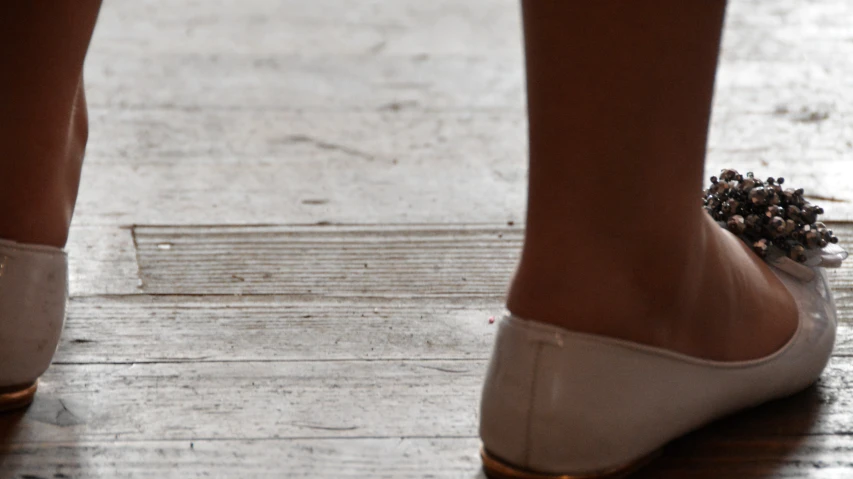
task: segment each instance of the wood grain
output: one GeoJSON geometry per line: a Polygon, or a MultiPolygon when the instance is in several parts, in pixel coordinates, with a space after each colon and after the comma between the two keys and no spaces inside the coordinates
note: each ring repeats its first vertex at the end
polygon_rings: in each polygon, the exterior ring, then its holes
{"type": "Polygon", "coordinates": [[[470,438],[413,439],[394,438],[390,439],[365,439],[235,440],[213,441],[206,440],[129,442],[123,441],[91,441],[62,444],[31,444],[16,446],[6,454],[0,465],[0,473],[10,474],[2,477],[77,479],[172,478],[318,478],[452,478],[485,479],[479,472],[478,440],[470,438]]]}
{"type": "MultiPolygon", "coordinates": [[[[503,306],[501,299],[391,299],[369,298],[312,299],[275,296],[267,297],[172,297],[126,296],[114,298],[95,297],[73,299],[69,305],[68,320],[55,362],[61,364],[256,361],[439,359],[488,359],[496,327],[488,322],[489,317],[502,314],[503,306]]],[[[840,319],[835,356],[853,356],[853,291],[836,293],[840,319]]]]}
{"type": "MultiPolygon", "coordinates": [[[[477,458],[479,440],[475,438],[359,438],[345,440],[329,439],[211,440],[139,441],[92,441],[22,444],[8,449],[0,463],[0,471],[5,477],[74,479],[197,478],[278,478],[282,477],[341,478],[389,478],[484,479],[477,458]]],[[[853,452],[853,442],[848,436],[808,436],[793,438],[759,437],[737,440],[723,440],[702,435],[694,435],[667,448],[663,456],[638,475],[636,479],[717,479],[721,477],[735,477],[747,479],[843,479],[850,470],[845,458],[853,452]]]]}
{"type": "Polygon", "coordinates": [[[377,297],[502,296],[510,274],[515,266],[522,239],[520,228],[467,225],[406,226],[202,227],[161,227],[141,226],[134,228],[144,292],[151,294],[280,294],[377,297]]]}
{"type": "MultiPolygon", "coordinates": [[[[478,360],[393,360],[389,361],[287,361],[195,363],[144,363],[89,365],[57,364],[43,378],[36,401],[19,422],[13,443],[66,442],[84,440],[155,440],[394,437],[473,437],[477,436],[479,395],[486,363],[478,360]]],[[[739,415],[736,421],[728,421],[719,426],[721,437],[731,438],[759,436],[850,435],[853,430],[848,414],[853,403],[853,357],[833,357],[817,387],[793,398],[739,415]]]]}
{"type": "MultiPolygon", "coordinates": [[[[118,439],[128,440],[261,438],[338,437],[472,436],[476,434],[478,401],[485,363],[481,361],[295,361],[202,363],[56,364],[43,376],[36,401],[20,421],[14,443],[118,439]]],[[[831,414],[826,417],[825,428],[840,428],[831,414]]]]}
{"type": "Polygon", "coordinates": [[[135,248],[133,241],[131,228],[105,227],[92,227],[76,225],[72,228],[66,247],[69,261],[69,277],[70,283],[69,292],[72,297],[100,295],[117,295],[138,293],[139,279],[135,248]]]}
{"type": "Polygon", "coordinates": [[[55,360],[57,364],[242,361],[439,359],[487,359],[496,327],[488,322],[488,317],[501,314],[503,307],[501,299],[441,299],[321,298],[277,296],[123,296],[74,298],[69,304],[68,318],[62,341],[55,360]]]}

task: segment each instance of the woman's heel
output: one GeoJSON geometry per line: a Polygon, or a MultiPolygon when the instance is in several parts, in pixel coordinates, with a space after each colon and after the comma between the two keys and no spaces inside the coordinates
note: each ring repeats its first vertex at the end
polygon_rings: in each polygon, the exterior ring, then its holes
{"type": "Polygon", "coordinates": [[[58,345],[64,321],[67,297],[67,258],[63,249],[50,246],[20,243],[0,239],[0,411],[7,411],[28,406],[33,401],[38,380],[50,365],[58,345]]]}

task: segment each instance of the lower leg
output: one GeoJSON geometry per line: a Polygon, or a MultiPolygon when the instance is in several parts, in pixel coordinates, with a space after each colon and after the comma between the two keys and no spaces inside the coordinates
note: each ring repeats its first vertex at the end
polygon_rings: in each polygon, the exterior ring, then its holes
{"type": "Polygon", "coordinates": [[[0,61],[4,74],[0,76],[0,206],[3,210],[0,220],[0,238],[22,242],[61,246],[65,244],[76,198],[87,134],[87,119],[82,77],[83,63],[100,5],[100,0],[39,1],[9,2],[0,6],[0,61]]]}
{"type": "Polygon", "coordinates": [[[508,307],[517,316],[552,323],[574,330],[623,338],[713,359],[748,359],[775,351],[790,337],[796,324],[796,309],[790,296],[764,264],[705,216],[700,207],[701,177],[725,1],[685,2],[674,0],[655,2],[523,0],[527,68],[530,141],[530,182],[526,237],[520,265],[509,292],[508,307]]]}

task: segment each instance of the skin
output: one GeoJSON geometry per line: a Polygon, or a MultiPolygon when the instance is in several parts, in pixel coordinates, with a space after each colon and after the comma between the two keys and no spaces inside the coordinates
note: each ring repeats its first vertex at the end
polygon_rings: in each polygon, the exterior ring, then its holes
{"type": "Polygon", "coordinates": [[[0,7],[0,60],[4,74],[0,75],[0,204],[4,205],[4,213],[0,217],[0,237],[22,242],[61,246],[65,244],[77,195],[84,151],[88,133],[86,107],[82,77],[83,63],[101,2],[89,0],[62,1],[34,0],[23,2],[4,2],[0,7]]]}
{"type": "Polygon", "coordinates": [[[795,302],[765,264],[733,237],[714,224],[700,208],[700,196],[715,74],[725,8],[725,0],[632,2],[617,0],[574,2],[558,0],[523,0],[528,97],[530,155],[527,227],[522,257],[508,294],[508,309],[520,317],[555,324],[572,330],[616,337],[658,346],[710,359],[733,360],[756,358],[778,350],[793,334],[797,319],[795,302]]]}

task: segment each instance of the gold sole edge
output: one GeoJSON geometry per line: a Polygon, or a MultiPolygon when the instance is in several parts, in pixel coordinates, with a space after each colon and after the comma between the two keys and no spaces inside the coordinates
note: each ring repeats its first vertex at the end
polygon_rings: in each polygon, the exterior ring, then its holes
{"type": "Polygon", "coordinates": [[[2,388],[3,392],[0,392],[0,413],[7,412],[27,407],[33,402],[38,386],[38,381],[34,381],[33,383],[16,388],[17,387],[2,388]]]}
{"type": "Polygon", "coordinates": [[[488,478],[493,479],[622,479],[647,465],[660,455],[662,451],[658,450],[642,458],[615,469],[599,473],[579,475],[573,474],[559,474],[543,473],[527,470],[511,465],[492,455],[484,447],[480,448],[480,454],[483,470],[488,478]]]}

